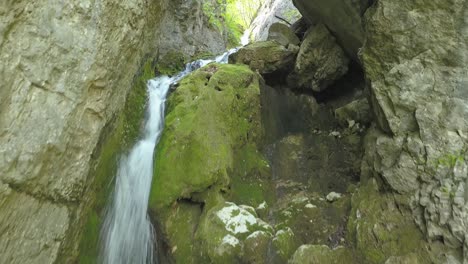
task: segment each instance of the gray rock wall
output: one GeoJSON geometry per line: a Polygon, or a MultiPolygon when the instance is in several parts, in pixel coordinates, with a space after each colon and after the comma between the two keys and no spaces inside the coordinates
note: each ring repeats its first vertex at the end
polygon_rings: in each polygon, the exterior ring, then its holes
{"type": "MultiPolygon", "coordinates": [[[[147,1],[143,0],[103,1],[86,0],[56,1],[47,0],[31,1],[6,1],[0,2],[0,120],[0,231],[0,263],[54,263],[66,243],[70,253],[79,241],[67,241],[67,233],[84,216],[80,214],[86,190],[92,156],[104,127],[116,113],[120,111],[130,88],[133,78],[145,56],[156,56],[158,45],[170,45],[165,39],[172,25],[164,20],[169,12],[190,13],[191,9],[176,9],[178,2],[168,6],[168,1],[147,1]]],[[[206,49],[216,52],[223,49],[216,32],[189,37],[200,42],[210,35],[213,40],[206,49]]],[[[199,12],[186,18],[185,25],[192,25],[192,21],[199,21],[203,14],[199,12]]],[[[176,31],[177,37],[181,34],[198,34],[203,31],[176,31]]],[[[180,36],[180,42],[185,42],[185,38],[180,36]]]]}
{"type": "Polygon", "coordinates": [[[301,16],[299,12],[295,7],[292,0],[266,0],[263,4],[258,12],[259,15],[255,18],[248,30],[250,33],[250,37],[252,41],[262,41],[267,40],[268,35],[268,31],[271,25],[278,22],[287,24],[279,17],[285,20],[291,24],[297,21],[301,16]]]}
{"type": "Polygon", "coordinates": [[[365,22],[367,39],[363,50],[362,59],[369,85],[372,105],[381,132],[376,135],[367,151],[369,158],[366,167],[376,174],[398,194],[409,198],[415,219],[430,240],[440,240],[450,247],[461,249],[464,245],[465,261],[468,261],[468,168],[467,160],[468,134],[468,41],[468,0],[434,1],[380,0],[367,12],[365,22]]]}

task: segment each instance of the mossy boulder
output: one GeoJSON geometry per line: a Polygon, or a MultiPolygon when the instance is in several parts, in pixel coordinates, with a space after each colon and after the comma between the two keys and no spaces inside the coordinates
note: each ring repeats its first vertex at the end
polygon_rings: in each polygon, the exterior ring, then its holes
{"type": "MultiPolygon", "coordinates": [[[[260,95],[261,77],[244,65],[225,65],[211,64],[192,73],[179,82],[177,89],[168,97],[165,128],[155,152],[154,176],[151,191],[149,205],[150,215],[157,221],[164,237],[165,244],[176,263],[230,263],[243,259],[243,242],[252,232],[261,231],[272,233],[271,227],[261,228],[253,206],[257,206],[271,196],[267,181],[271,174],[269,165],[259,150],[264,133],[260,113],[260,95]],[[232,232],[216,214],[232,205],[235,209],[226,220],[242,216],[255,219],[256,224],[247,224],[249,232],[232,232]],[[225,204],[225,200],[232,200],[237,203],[246,205],[225,204]]],[[[261,226],[268,226],[263,221],[261,226]]]]}
{"type": "Polygon", "coordinates": [[[256,236],[263,234],[271,234],[273,231],[272,227],[256,217],[254,210],[249,210],[244,206],[239,206],[233,203],[225,202],[218,205],[209,210],[203,215],[198,228],[197,235],[197,241],[199,252],[206,253],[210,263],[236,263],[241,262],[243,255],[244,242],[247,241],[251,244],[255,232],[262,232],[255,235],[256,236]]]}
{"type": "Polygon", "coordinates": [[[294,65],[294,61],[298,50],[293,48],[294,47],[287,48],[275,41],[263,41],[252,43],[241,49],[236,53],[232,54],[229,58],[229,63],[234,64],[247,64],[252,70],[257,71],[262,74],[266,74],[281,71],[287,71],[292,69],[294,65]]]}
{"type": "Polygon", "coordinates": [[[331,264],[357,263],[352,259],[354,258],[352,252],[348,249],[343,247],[339,247],[332,249],[325,245],[303,245],[295,252],[293,256],[289,262],[291,264],[320,264],[324,263],[331,264]]]}
{"type": "Polygon", "coordinates": [[[411,214],[398,206],[392,195],[379,192],[377,184],[374,179],[370,179],[355,192],[352,198],[352,208],[348,224],[348,240],[355,244],[358,253],[362,256],[366,263],[383,263],[392,256],[396,257],[414,253],[412,257],[419,261],[413,263],[430,263],[429,254],[425,249],[429,247],[422,234],[412,219],[411,214]]]}
{"type": "Polygon", "coordinates": [[[255,231],[248,236],[244,242],[244,260],[246,263],[257,264],[268,264],[268,254],[269,246],[271,242],[272,236],[269,232],[261,231],[255,231]]]}
{"type": "Polygon", "coordinates": [[[181,81],[176,91],[169,97],[165,128],[156,150],[154,176],[150,198],[150,208],[155,209],[164,207],[181,198],[194,198],[193,193],[202,193],[208,189],[219,190],[228,186],[230,182],[229,172],[233,171],[235,162],[240,159],[236,154],[248,149],[252,150],[246,158],[245,173],[259,175],[269,166],[255,148],[263,133],[260,117],[260,105],[259,100],[260,88],[260,77],[245,66],[239,65],[222,65],[212,64],[193,73],[181,81]]]}
{"type": "Polygon", "coordinates": [[[272,241],[273,248],[275,252],[276,258],[282,262],[286,262],[289,258],[295,251],[300,244],[297,242],[296,236],[291,228],[287,227],[286,228],[278,230],[275,235],[272,241]]]}

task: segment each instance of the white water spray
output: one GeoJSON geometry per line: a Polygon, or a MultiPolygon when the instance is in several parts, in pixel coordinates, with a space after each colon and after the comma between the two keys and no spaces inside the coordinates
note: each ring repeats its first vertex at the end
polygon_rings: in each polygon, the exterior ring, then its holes
{"type": "Polygon", "coordinates": [[[155,252],[155,233],[147,213],[149,197],[153,172],[153,153],[164,126],[165,102],[169,87],[191,72],[212,62],[226,63],[230,54],[234,53],[238,49],[233,49],[212,60],[199,60],[186,65],[186,69],[172,78],[165,76],[150,80],[147,85],[149,98],[147,119],[142,139],[136,143],[128,155],[121,158],[118,169],[112,203],[107,210],[101,236],[103,244],[101,254],[102,262],[106,264],[140,264],[155,263],[157,259],[155,252]]]}

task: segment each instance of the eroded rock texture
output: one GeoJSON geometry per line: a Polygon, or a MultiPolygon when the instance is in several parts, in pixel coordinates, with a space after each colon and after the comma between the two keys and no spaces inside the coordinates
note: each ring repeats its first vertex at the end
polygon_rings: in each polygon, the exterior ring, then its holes
{"type": "Polygon", "coordinates": [[[451,247],[460,249],[464,247],[465,261],[468,261],[467,235],[468,225],[467,165],[468,123],[468,72],[467,68],[468,56],[467,42],[468,36],[468,1],[459,0],[449,1],[395,1],[379,0],[368,12],[365,19],[367,41],[362,54],[362,60],[369,85],[372,107],[381,132],[375,133],[367,150],[368,161],[362,165],[377,173],[396,193],[410,198],[415,219],[430,240],[440,240],[451,247]]]}

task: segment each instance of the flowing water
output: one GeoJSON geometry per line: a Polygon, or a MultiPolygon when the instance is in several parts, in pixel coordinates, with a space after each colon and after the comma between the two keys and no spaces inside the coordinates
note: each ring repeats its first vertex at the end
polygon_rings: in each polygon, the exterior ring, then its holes
{"type": "Polygon", "coordinates": [[[147,111],[147,119],[141,140],[137,142],[128,155],[122,157],[118,168],[112,202],[107,210],[101,236],[102,240],[101,261],[106,264],[143,264],[156,262],[155,247],[156,240],[154,230],[147,214],[148,202],[153,172],[153,153],[164,126],[165,102],[170,86],[191,72],[212,62],[226,63],[230,54],[234,53],[238,49],[233,49],[212,60],[199,60],[186,65],[185,70],[173,77],[163,76],[148,81],[147,85],[149,101],[147,111]]]}

